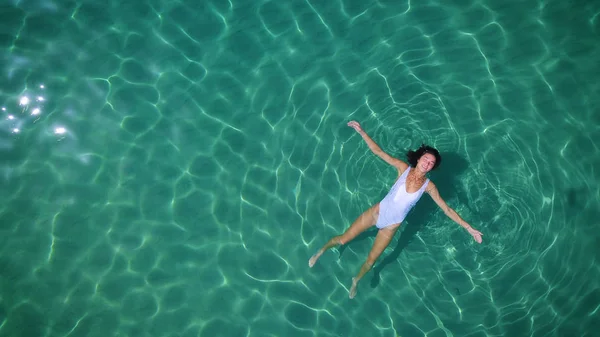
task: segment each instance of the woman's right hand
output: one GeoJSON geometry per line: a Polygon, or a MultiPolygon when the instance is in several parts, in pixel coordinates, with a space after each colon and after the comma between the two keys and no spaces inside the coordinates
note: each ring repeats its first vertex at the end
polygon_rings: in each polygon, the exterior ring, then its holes
{"type": "Polygon", "coordinates": [[[354,121],[351,121],[347,124],[350,128],[351,127],[357,131],[359,133],[363,131],[360,124],[358,122],[354,121]]]}
{"type": "Polygon", "coordinates": [[[468,231],[473,237],[477,243],[482,243],[482,239],[483,233],[480,232],[471,227],[471,228],[468,229],[468,231]]]}

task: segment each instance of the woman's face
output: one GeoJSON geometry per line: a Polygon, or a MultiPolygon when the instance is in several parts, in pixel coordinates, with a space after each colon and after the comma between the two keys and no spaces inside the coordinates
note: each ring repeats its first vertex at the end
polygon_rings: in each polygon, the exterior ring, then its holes
{"type": "Polygon", "coordinates": [[[431,171],[433,168],[436,162],[436,160],[435,156],[429,153],[425,153],[425,154],[421,156],[417,163],[417,167],[421,168],[422,171],[427,172],[431,171]]]}

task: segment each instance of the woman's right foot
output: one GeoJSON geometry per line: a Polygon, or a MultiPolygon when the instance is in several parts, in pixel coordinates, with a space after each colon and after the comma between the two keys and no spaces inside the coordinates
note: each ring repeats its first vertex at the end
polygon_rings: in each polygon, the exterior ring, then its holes
{"type": "Polygon", "coordinates": [[[322,254],[323,252],[321,251],[319,251],[313,255],[309,260],[309,264],[308,264],[310,268],[312,268],[322,254]]]}

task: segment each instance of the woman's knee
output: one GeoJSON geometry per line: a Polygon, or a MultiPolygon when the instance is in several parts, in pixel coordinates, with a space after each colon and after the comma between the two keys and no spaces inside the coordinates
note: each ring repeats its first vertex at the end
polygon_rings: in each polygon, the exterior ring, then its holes
{"type": "Polygon", "coordinates": [[[348,237],[347,238],[346,234],[347,233],[340,235],[334,238],[334,241],[339,245],[343,245],[347,243],[353,239],[348,237]]]}
{"type": "Polygon", "coordinates": [[[374,265],[377,259],[379,258],[380,254],[378,254],[370,253],[367,258],[366,263],[370,266],[374,265]]]}
{"type": "Polygon", "coordinates": [[[346,244],[354,239],[359,233],[351,228],[350,228],[343,233],[343,234],[336,237],[340,245],[342,245],[346,244]]]}

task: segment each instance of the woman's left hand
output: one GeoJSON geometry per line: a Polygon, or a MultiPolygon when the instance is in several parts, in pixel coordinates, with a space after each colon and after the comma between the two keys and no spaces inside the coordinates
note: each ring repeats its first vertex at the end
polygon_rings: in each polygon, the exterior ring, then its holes
{"type": "Polygon", "coordinates": [[[477,243],[482,243],[482,238],[483,234],[480,232],[472,228],[471,227],[468,231],[473,237],[477,243]]]}

